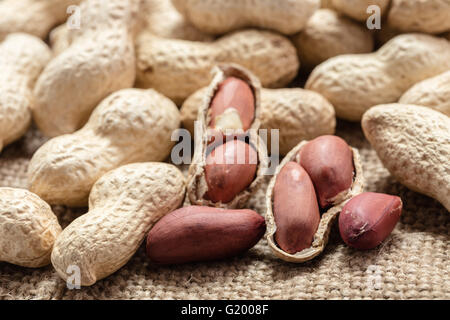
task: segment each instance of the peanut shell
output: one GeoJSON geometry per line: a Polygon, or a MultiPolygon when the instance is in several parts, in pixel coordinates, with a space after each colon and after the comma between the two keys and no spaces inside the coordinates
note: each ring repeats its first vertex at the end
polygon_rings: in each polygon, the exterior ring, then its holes
{"type": "Polygon", "coordinates": [[[274,188],[278,174],[281,170],[288,162],[292,161],[299,162],[298,154],[302,147],[306,145],[309,141],[303,141],[290,151],[279,165],[269,183],[266,193],[266,213],[267,233],[266,237],[270,248],[275,255],[285,261],[297,263],[308,261],[319,255],[324,250],[327,243],[332,226],[337,217],[344,206],[352,197],[363,192],[364,184],[364,180],[361,161],[358,150],[352,147],[355,174],[353,183],[350,189],[340,193],[334,199],[333,205],[326,212],[322,213],[318,229],[315,234],[311,247],[303,250],[294,254],[290,254],[284,251],[277,246],[274,236],[276,232],[276,226],[273,211],[273,198],[274,188]]]}
{"type": "Polygon", "coordinates": [[[247,202],[253,192],[260,186],[263,181],[263,175],[267,167],[268,163],[266,146],[259,137],[257,131],[260,126],[260,83],[258,79],[245,69],[236,65],[228,65],[220,65],[214,69],[214,78],[210,85],[205,92],[203,99],[199,108],[197,123],[198,129],[195,133],[195,146],[194,155],[189,170],[187,189],[188,198],[193,205],[209,206],[232,209],[237,208],[242,208],[247,202]],[[249,84],[253,91],[255,102],[255,118],[250,128],[249,141],[251,146],[257,151],[258,159],[257,173],[254,180],[247,189],[241,192],[230,203],[213,202],[203,198],[209,189],[205,178],[205,170],[208,146],[209,140],[207,132],[207,128],[210,121],[210,115],[209,110],[211,102],[220,84],[228,77],[235,77],[245,81],[249,84]]]}

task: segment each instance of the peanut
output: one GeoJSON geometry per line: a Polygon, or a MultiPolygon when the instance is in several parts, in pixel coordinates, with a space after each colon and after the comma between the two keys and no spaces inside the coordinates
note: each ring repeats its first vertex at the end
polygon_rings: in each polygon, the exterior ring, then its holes
{"type": "Polygon", "coordinates": [[[365,22],[369,18],[371,14],[367,12],[368,6],[375,5],[379,7],[381,15],[384,15],[388,9],[390,0],[331,0],[332,5],[335,10],[348,16],[356,20],[361,22],[365,22]]]}
{"type": "Polygon", "coordinates": [[[402,104],[411,104],[425,106],[429,107],[450,116],[450,70],[441,74],[418,83],[405,92],[398,102],[402,104]]]}
{"type": "MultiPolygon", "coordinates": [[[[279,154],[285,155],[302,140],[310,140],[322,135],[333,134],[335,133],[336,120],[333,106],[322,96],[315,92],[299,88],[285,89],[269,89],[261,88],[261,112],[260,116],[261,124],[261,129],[266,129],[268,134],[267,145],[269,150],[271,150],[272,129],[279,129],[279,154]]],[[[208,88],[202,88],[189,97],[183,104],[181,110],[181,117],[183,125],[194,137],[194,122],[197,118],[198,112],[198,108],[208,88]]]]}
{"type": "Polygon", "coordinates": [[[333,9],[332,2],[332,0],[321,0],[321,8],[332,9],[333,9]]]}
{"type": "Polygon", "coordinates": [[[8,33],[22,32],[31,34],[41,38],[45,39],[51,28],[63,22],[67,19],[67,8],[71,5],[78,5],[82,0],[4,0],[0,2],[0,11],[1,15],[0,24],[0,42],[8,33]]]}
{"type": "Polygon", "coordinates": [[[79,266],[82,286],[89,286],[113,273],[125,265],[137,250],[152,226],[163,216],[179,207],[182,203],[185,192],[184,178],[181,172],[172,165],[161,163],[134,163],[111,171],[98,180],[93,187],[89,197],[89,212],[74,220],[57,238],[51,257],[52,264],[60,276],[66,281],[69,276],[68,266],[79,266]]]}
{"type": "Polygon", "coordinates": [[[21,137],[25,133],[29,126],[31,121],[32,89],[37,78],[42,70],[50,59],[51,55],[49,48],[40,39],[30,35],[18,33],[14,34],[10,34],[0,45],[0,153],[2,148],[21,137]]]}
{"type": "Polygon", "coordinates": [[[450,118],[443,114],[426,107],[398,104],[389,104],[376,106],[365,113],[362,122],[363,131],[384,165],[397,180],[412,190],[424,194],[437,200],[448,210],[450,209],[450,118]]]}
{"type": "Polygon", "coordinates": [[[44,266],[50,264],[50,255],[56,238],[62,230],[56,217],[53,213],[49,205],[42,200],[36,195],[26,190],[9,188],[0,188],[0,261],[3,261],[25,267],[35,268],[44,266]]]}
{"type": "Polygon", "coordinates": [[[320,207],[323,208],[333,204],[336,198],[340,198],[340,194],[349,190],[353,182],[354,173],[353,156],[352,150],[343,139],[335,136],[321,136],[307,143],[301,150],[299,154],[299,163],[306,171],[310,177],[314,185],[319,201],[320,207]]]}
{"type": "MultiPolygon", "coordinates": [[[[310,177],[299,164],[303,150],[308,145],[308,141],[303,141],[296,146],[287,154],[279,165],[270,181],[266,191],[266,216],[268,228],[267,239],[270,248],[276,256],[286,261],[298,263],[308,261],[319,255],[325,248],[334,221],[346,202],[356,195],[362,193],[364,185],[364,178],[359,153],[356,149],[352,148],[352,158],[354,166],[354,177],[350,189],[341,193],[333,199],[333,206],[322,211],[321,217],[317,217],[318,211],[317,191],[313,186],[310,177]]],[[[321,171],[322,164],[320,158],[314,171],[321,171]]]]}
{"type": "Polygon", "coordinates": [[[450,30],[450,1],[446,0],[439,1],[433,0],[392,0],[391,8],[388,17],[388,23],[399,30],[406,32],[443,33],[450,30]]]}
{"type": "Polygon", "coordinates": [[[83,128],[75,133],[54,138],[45,143],[33,156],[29,164],[28,177],[30,189],[51,204],[62,204],[72,206],[83,206],[87,204],[88,196],[91,188],[95,181],[108,171],[128,163],[146,161],[162,161],[168,156],[174,143],[170,140],[172,132],[178,128],[180,123],[179,112],[173,102],[153,90],[131,89],[124,89],[111,95],[101,102],[83,128]]]}
{"type": "MultiPolygon", "coordinates": [[[[195,135],[195,151],[189,170],[187,193],[191,204],[196,205],[205,205],[230,209],[241,208],[245,205],[253,192],[261,185],[268,163],[266,147],[258,135],[260,108],[260,84],[258,79],[246,69],[236,65],[220,65],[214,69],[214,77],[211,83],[205,91],[201,103],[198,107],[198,129],[195,135]],[[237,101],[253,100],[254,114],[248,131],[243,134],[241,130],[230,127],[230,131],[226,131],[226,144],[223,144],[223,139],[216,139],[216,134],[212,143],[208,126],[211,122],[213,102],[217,96],[222,96],[220,104],[233,98],[237,101]],[[223,86],[230,78],[236,78],[243,82],[250,87],[252,95],[246,90],[221,90],[223,86]],[[235,138],[244,141],[234,141],[235,138]],[[251,95],[254,99],[248,99],[251,95]],[[239,95],[244,92],[244,96],[239,95]]],[[[252,106],[247,104],[245,108],[252,106]]]]}
{"type": "Polygon", "coordinates": [[[339,228],[341,236],[345,243],[350,246],[357,249],[373,249],[386,239],[395,227],[400,217],[402,210],[402,202],[399,197],[383,194],[367,192],[356,196],[347,203],[342,210],[339,217],[339,228]]]}
{"type": "Polygon", "coordinates": [[[310,247],[320,222],[320,215],[315,192],[313,184],[307,172],[296,162],[288,162],[282,169],[278,175],[274,188],[273,212],[277,229],[275,235],[275,240],[282,250],[290,254],[294,254],[310,247]]]}
{"type": "Polygon", "coordinates": [[[398,101],[402,94],[413,85],[423,80],[439,74],[450,69],[450,44],[447,40],[423,34],[406,34],[397,36],[387,43],[376,52],[371,54],[345,55],[330,59],[314,69],[306,84],[306,88],[320,93],[332,103],[336,110],[337,116],[346,120],[355,121],[360,121],[364,112],[374,105],[398,101]]]}
{"type": "Polygon", "coordinates": [[[281,87],[287,85],[297,74],[299,63],[295,48],[289,40],[284,37],[270,32],[255,30],[244,30],[227,35],[211,43],[166,39],[154,36],[148,33],[141,34],[138,38],[136,43],[137,59],[137,86],[145,88],[153,88],[170,98],[177,104],[181,104],[186,98],[197,90],[208,85],[211,80],[210,71],[216,64],[226,62],[237,63],[247,68],[257,76],[265,87],[281,87]],[[258,48],[255,51],[249,48],[258,48]]]}
{"type": "Polygon", "coordinates": [[[368,29],[330,9],[320,9],[309,19],[304,30],[291,38],[296,47],[301,62],[306,68],[311,69],[317,65],[335,56],[346,54],[369,53],[373,51],[374,45],[373,37],[368,29]]]}
{"type": "Polygon", "coordinates": [[[226,131],[228,129],[240,129],[247,132],[254,120],[254,116],[255,110],[253,93],[249,85],[244,81],[234,77],[230,77],[220,84],[219,87],[212,100],[210,108],[211,116],[210,114],[211,120],[209,126],[214,129],[226,131]]]}
{"type": "Polygon", "coordinates": [[[230,0],[226,1],[216,0],[171,0],[176,8],[195,26],[202,31],[213,34],[222,34],[244,28],[251,27],[256,27],[274,30],[286,34],[293,34],[302,30],[310,16],[320,7],[320,0],[279,0],[275,1],[269,0],[258,1],[248,0],[230,0]]]}
{"type": "Polygon", "coordinates": [[[97,104],[108,95],[120,89],[132,87],[135,79],[135,58],[133,37],[136,27],[140,0],[113,0],[109,1],[95,0],[85,0],[80,7],[83,13],[83,27],[70,33],[70,46],[51,61],[44,70],[37,81],[34,93],[36,102],[33,108],[33,117],[40,130],[46,135],[52,137],[67,133],[71,133],[82,127],[97,104]]]}
{"type": "Polygon", "coordinates": [[[238,194],[246,189],[254,179],[256,174],[258,157],[256,151],[248,144],[239,140],[232,140],[217,147],[207,156],[205,168],[205,177],[208,187],[207,193],[205,194],[206,198],[214,202],[218,202],[227,203],[233,200],[238,194]]]}
{"type": "Polygon", "coordinates": [[[199,30],[189,23],[175,8],[170,0],[148,0],[145,2],[146,8],[146,26],[141,32],[147,32],[163,38],[176,39],[195,41],[209,41],[213,40],[213,37],[199,30]]]}
{"type": "Polygon", "coordinates": [[[252,210],[230,210],[215,208],[195,206],[191,206],[176,210],[163,217],[150,231],[147,238],[147,254],[152,262],[160,264],[175,264],[224,259],[241,254],[254,246],[264,234],[266,227],[264,218],[252,210]]]}

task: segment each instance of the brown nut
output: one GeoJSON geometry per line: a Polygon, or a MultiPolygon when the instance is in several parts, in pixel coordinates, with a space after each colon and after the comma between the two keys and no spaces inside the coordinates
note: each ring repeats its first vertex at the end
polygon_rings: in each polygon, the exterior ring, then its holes
{"type": "Polygon", "coordinates": [[[343,139],[336,136],[328,135],[316,138],[305,145],[301,150],[299,154],[299,163],[304,168],[311,178],[315,187],[321,208],[325,208],[333,204],[336,198],[340,193],[348,191],[352,184],[354,175],[353,154],[351,148],[343,139]]]}
{"type": "Polygon", "coordinates": [[[235,77],[230,77],[221,83],[213,99],[210,107],[211,119],[209,126],[210,128],[222,131],[231,130],[239,130],[247,131],[250,127],[254,119],[255,113],[255,100],[251,87],[244,81],[235,77]]]}
{"type": "MultiPolygon", "coordinates": [[[[250,197],[262,185],[268,166],[267,148],[258,132],[260,125],[260,82],[252,73],[238,65],[230,64],[223,64],[213,68],[214,78],[208,87],[203,91],[203,95],[198,104],[197,122],[195,126],[195,143],[193,159],[189,168],[187,193],[188,199],[191,205],[218,207],[229,209],[237,209],[244,208],[250,197]],[[212,107],[220,113],[218,106],[214,106],[213,101],[221,93],[223,86],[231,77],[245,86],[247,90],[237,90],[245,92],[247,102],[245,108],[251,108],[253,115],[246,119],[250,120],[250,127],[244,133],[242,129],[225,130],[225,137],[220,130],[211,130],[210,126],[212,119],[212,107]],[[225,155],[221,149],[225,147],[217,147],[227,141],[231,147],[227,149],[225,155]],[[228,159],[226,164],[222,161],[223,165],[212,166],[216,158],[223,160],[228,159]],[[242,150],[235,154],[235,153],[241,146],[242,150]],[[228,142],[234,140],[240,140],[240,142],[228,142]],[[253,100],[253,108],[249,103],[253,100]],[[246,147],[242,140],[249,145],[246,147]],[[236,163],[236,158],[241,161],[236,163]],[[214,133],[213,138],[210,133],[214,133]],[[211,153],[214,148],[218,148],[211,153]]],[[[234,102],[229,102],[219,97],[223,106],[233,106],[234,102]]],[[[232,85],[230,98],[238,98],[232,93],[234,85],[232,85]]],[[[246,118],[250,114],[246,111],[242,111],[246,118]]]]}
{"type": "Polygon", "coordinates": [[[371,249],[376,247],[387,238],[394,228],[400,217],[402,210],[402,202],[400,197],[384,194],[367,192],[359,195],[351,199],[344,207],[339,217],[339,226],[340,234],[344,242],[349,246],[358,249],[371,249]]]}
{"type": "Polygon", "coordinates": [[[255,245],[265,233],[266,227],[264,218],[252,210],[234,210],[197,206],[189,206],[177,210],[163,217],[150,231],[147,237],[147,254],[152,262],[160,264],[175,264],[222,259],[237,255],[246,251],[255,245]]]}
{"type": "Polygon", "coordinates": [[[312,181],[305,170],[297,162],[288,162],[282,169],[277,177],[274,189],[274,215],[277,228],[275,235],[275,240],[281,249],[291,254],[294,254],[310,247],[312,243],[320,221],[320,215],[316,195],[312,181]]]}
{"type": "MultiPolygon", "coordinates": [[[[281,175],[287,165],[293,162],[299,165],[299,155],[301,151],[308,143],[308,141],[303,141],[293,148],[284,158],[278,166],[268,185],[266,193],[266,209],[267,233],[266,237],[270,248],[275,255],[283,260],[296,263],[300,263],[311,260],[323,252],[327,243],[333,225],[339,214],[346,203],[353,197],[363,192],[364,182],[364,177],[359,153],[357,149],[351,147],[352,158],[354,166],[354,178],[350,187],[346,192],[342,192],[337,195],[331,206],[320,211],[320,220],[312,241],[309,247],[293,254],[287,251],[283,250],[277,242],[276,235],[280,228],[279,221],[276,222],[275,203],[284,203],[279,200],[275,200],[275,194],[279,192],[280,186],[275,187],[277,182],[281,183],[281,175]]],[[[286,201],[295,201],[288,198],[297,196],[290,192],[286,194],[286,201]]],[[[303,201],[302,205],[307,208],[308,201],[303,201]]],[[[301,196],[306,198],[307,193],[303,192],[301,196]]]]}
{"type": "Polygon", "coordinates": [[[233,200],[235,196],[247,188],[255,178],[257,168],[258,158],[256,151],[248,144],[240,140],[232,140],[217,147],[209,154],[206,160],[205,172],[205,176],[208,187],[206,197],[210,200],[217,202],[227,203],[233,200]]]}

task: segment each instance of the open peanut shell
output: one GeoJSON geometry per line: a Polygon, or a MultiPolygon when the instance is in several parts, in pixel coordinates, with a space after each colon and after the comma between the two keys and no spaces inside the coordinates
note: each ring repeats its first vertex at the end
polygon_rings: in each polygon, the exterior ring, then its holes
{"type": "Polygon", "coordinates": [[[261,103],[260,94],[261,85],[259,79],[254,76],[251,72],[235,64],[225,64],[217,66],[213,69],[214,77],[207,89],[200,105],[196,124],[194,141],[195,145],[194,155],[189,169],[187,191],[188,199],[192,205],[198,205],[215,207],[233,209],[246,207],[245,206],[249,199],[262,183],[268,164],[267,149],[265,144],[258,134],[258,130],[260,126],[261,103]],[[245,136],[247,141],[255,150],[258,156],[258,161],[256,175],[253,181],[245,190],[241,192],[231,201],[227,203],[215,202],[205,199],[208,188],[205,176],[206,157],[212,149],[208,135],[208,126],[211,120],[209,111],[211,103],[221,83],[230,77],[236,77],[246,82],[252,90],[254,96],[255,108],[255,115],[250,128],[245,136]]]}
{"type": "Polygon", "coordinates": [[[364,179],[360,157],[357,149],[352,148],[353,156],[353,160],[355,172],[352,185],[349,189],[338,194],[333,200],[333,205],[325,211],[321,211],[321,219],[312,243],[310,247],[294,254],[290,254],[282,250],[277,244],[274,237],[277,229],[275,222],[273,211],[273,200],[274,188],[277,177],[282,168],[290,161],[299,162],[298,155],[302,147],[306,145],[309,141],[303,141],[288,153],[276,169],[274,176],[270,180],[266,193],[266,206],[267,240],[271,249],[275,255],[283,260],[290,262],[299,263],[310,260],[319,255],[324,249],[327,244],[332,225],[346,203],[355,196],[363,192],[364,184],[364,179]]]}

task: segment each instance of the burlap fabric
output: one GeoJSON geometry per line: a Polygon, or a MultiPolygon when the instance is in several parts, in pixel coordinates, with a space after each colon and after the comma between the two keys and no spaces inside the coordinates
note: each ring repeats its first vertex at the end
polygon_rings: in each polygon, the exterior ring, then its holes
{"type": "MultiPolygon", "coordinates": [[[[340,239],[337,228],[332,231],[330,242],[323,254],[310,262],[298,265],[283,262],[272,255],[264,239],[254,248],[244,255],[227,261],[191,264],[179,266],[164,267],[149,265],[143,245],[133,258],[119,271],[93,286],[79,290],[69,290],[51,266],[39,269],[27,269],[0,262],[0,299],[7,299],[450,299],[450,214],[436,201],[411,191],[396,182],[383,167],[363,135],[359,125],[339,121],[337,134],[359,149],[362,157],[367,183],[366,190],[400,195],[404,202],[404,210],[400,221],[393,233],[383,245],[371,251],[356,251],[345,246],[340,239]]],[[[26,187],[26,171],[28,162],[32,154],[45,140],[33,128],[22,140],[4,149],[0,156],[0,186],[26,187]]],[[[81,209],[73,210],[60,207],[53,207],[63,227],[86,210],[81,209]]],[[[251,201],[251,206],[260,213],[264,213],[263,189],[251,201]]]]}

